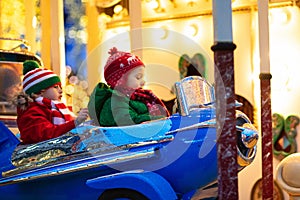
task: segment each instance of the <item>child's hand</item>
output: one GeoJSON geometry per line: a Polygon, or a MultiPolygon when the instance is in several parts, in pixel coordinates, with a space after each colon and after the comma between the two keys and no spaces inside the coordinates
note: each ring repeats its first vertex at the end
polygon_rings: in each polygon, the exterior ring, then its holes
{"type": "Polygon", "coordinates": [[[76,119],[75,120],[75,125],[77,126],[86,120],[89,116],[88,109],[86,108],[84,108],[80,110],[76,119]]]}

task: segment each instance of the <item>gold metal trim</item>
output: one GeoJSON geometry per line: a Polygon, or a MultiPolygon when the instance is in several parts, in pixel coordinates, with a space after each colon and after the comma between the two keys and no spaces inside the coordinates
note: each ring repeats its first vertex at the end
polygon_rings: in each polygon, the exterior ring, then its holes
{"type": "MultiPolygon", "coordinates": [[[[164,21],[182,19],[198,17],[205,16],[211,16],[212,14],[212,10],[205,10],[205,11],[189,13],[174,15],[167,15],[162,17],[158,17],[148,18],[142,19],[142,23],[149,23],[153,22],[164,21]]],[[[124,18],[126,19],[121,20],[117,20],[109,22],[106,24],[108,29],[124,26],[129,26],[130,22],[129,21],[129,17],[124,18]]],[[[236,13],[239,12],[250,12],[254,10],[258,10],[257,5],[249,5],[247,6],[242,6],[235,8],[232,9],[232,12],[236,13]]],[[[271,8],[277,8],[281,7],[294,6],[293,2],[284,2],[280,3],[272,3],[268,6],[271,8]]]]}

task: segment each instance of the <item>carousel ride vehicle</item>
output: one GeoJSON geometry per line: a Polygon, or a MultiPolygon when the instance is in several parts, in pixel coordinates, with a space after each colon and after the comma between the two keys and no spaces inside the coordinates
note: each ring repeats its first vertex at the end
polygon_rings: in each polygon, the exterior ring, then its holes
{"type": "MultiPolygon", "coordinates": [[[[178,112],[167,118],[129,126],[109,127],[102,127],[94,125],[89,121],[60,137],[29,145],[22,145],[19,139],[0,121],[0,196],[4,199],[128,199],[136,200],[149,199],[161,200],[170,199],[200,199],[209,197],[216,198],[217,180],[218,175],[217,150],[216,118],[213,87],[203,78],[196,76],[192,76],[175,83],[178,107],[178,112]]],[[[251,164],[256,154],[256,147],[259,134],[245,114],[237,110],[236,115],[237,153],[237,165],[239,171],[251,164]]]]}

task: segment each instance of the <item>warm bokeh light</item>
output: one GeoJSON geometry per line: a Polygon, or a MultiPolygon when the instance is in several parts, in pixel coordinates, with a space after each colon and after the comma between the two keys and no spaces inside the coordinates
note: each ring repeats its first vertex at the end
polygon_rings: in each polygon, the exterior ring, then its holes
{"type": "Polygon", "coordinates": [[[158,0],[151,0],[148,4],[149,8],[154,9],[154,10],[158,8],[159,7],[159,3],[158,0]]]}
{"type": "Polygon", "coordinates": [[[74,86],[72,85],[67,85],[65,88],[65,93],[69,95],[72,95],[74,92],[74,86]]]}
{"type": "Polygon", "coordinates": [[[117,4],[114,8],[114,12],[115,14],[119,14],[123,9],[123,7],[122,6],[118,4],[118,6],[117,4]]]}
{"type": "Polygon", "coordinates": [[[35,15],[32,19],[32,27],[35,29],[37,26],[37,17],[35,15]]]}
{"type": "Polygon", "coordinates": [[[276,9],[271,9],[269,14],[270,16],[270,23],[274,25],[276,24],[279,25],[285,24],[289,23],[289,22],[291,19],[291,11],[290,13],[289,9],[283,8],[274,8],[276,9]]]}

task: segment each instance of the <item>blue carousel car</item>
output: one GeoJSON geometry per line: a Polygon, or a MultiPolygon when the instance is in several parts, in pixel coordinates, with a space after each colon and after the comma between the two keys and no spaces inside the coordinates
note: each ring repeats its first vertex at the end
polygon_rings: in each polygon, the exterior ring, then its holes
{"type": "MultiPolygon", "coordinates": [[[[217,197],[217,152],[216,119],[213,88],[206,80],[199,77],[188,77],[175,84],[178,108],[178,113],[174,114],[168,118],[130,126],[114,127],[100,127],[88,122],[64,135],[57,138],[30,145],[22,145],[19,139],[15,136],[18,130],[15,123],[16,115],[8,102],[0,98],[0,199],[30,199],[89,199],[110,200],[114,199],[151,200],[194,199],[213,198],[217,197]]],[[[237,110],[236,115],[237,153],[237,166],[240,171],[255,159],[258,133],[245,114],[237,110]]],[[[0,68],[12,67],[21,75],[23,61],[30,59],[42,63],[39,57],[29,52],[27,43],[22,40],[12,40],[15,42],[9,50],[0,50],[0,68]]]]}
{"type": "MultiPolygon", "coordinates": [[[[21,145],[19,140],[7,127],[1,124],[0,129],[0,193],[1,199],[93,199],[132,199],[136,200],[149,199],[153,200],[198,199],[209,197],[216,197],[217,180],[218,172],[216,140],[216,119],[213,90],[210,84],[200,77],[188,77],[175,84],[179,111],[168,118],[130,126],[114,127],[100,127],[87,123],[57,138],[31,145],[21,145]]],[[[245,114],[236,110],[237,160],[238,169],[241,170],[252,162],[256,154],[256,146],[259,134],[245,114]]]]}

